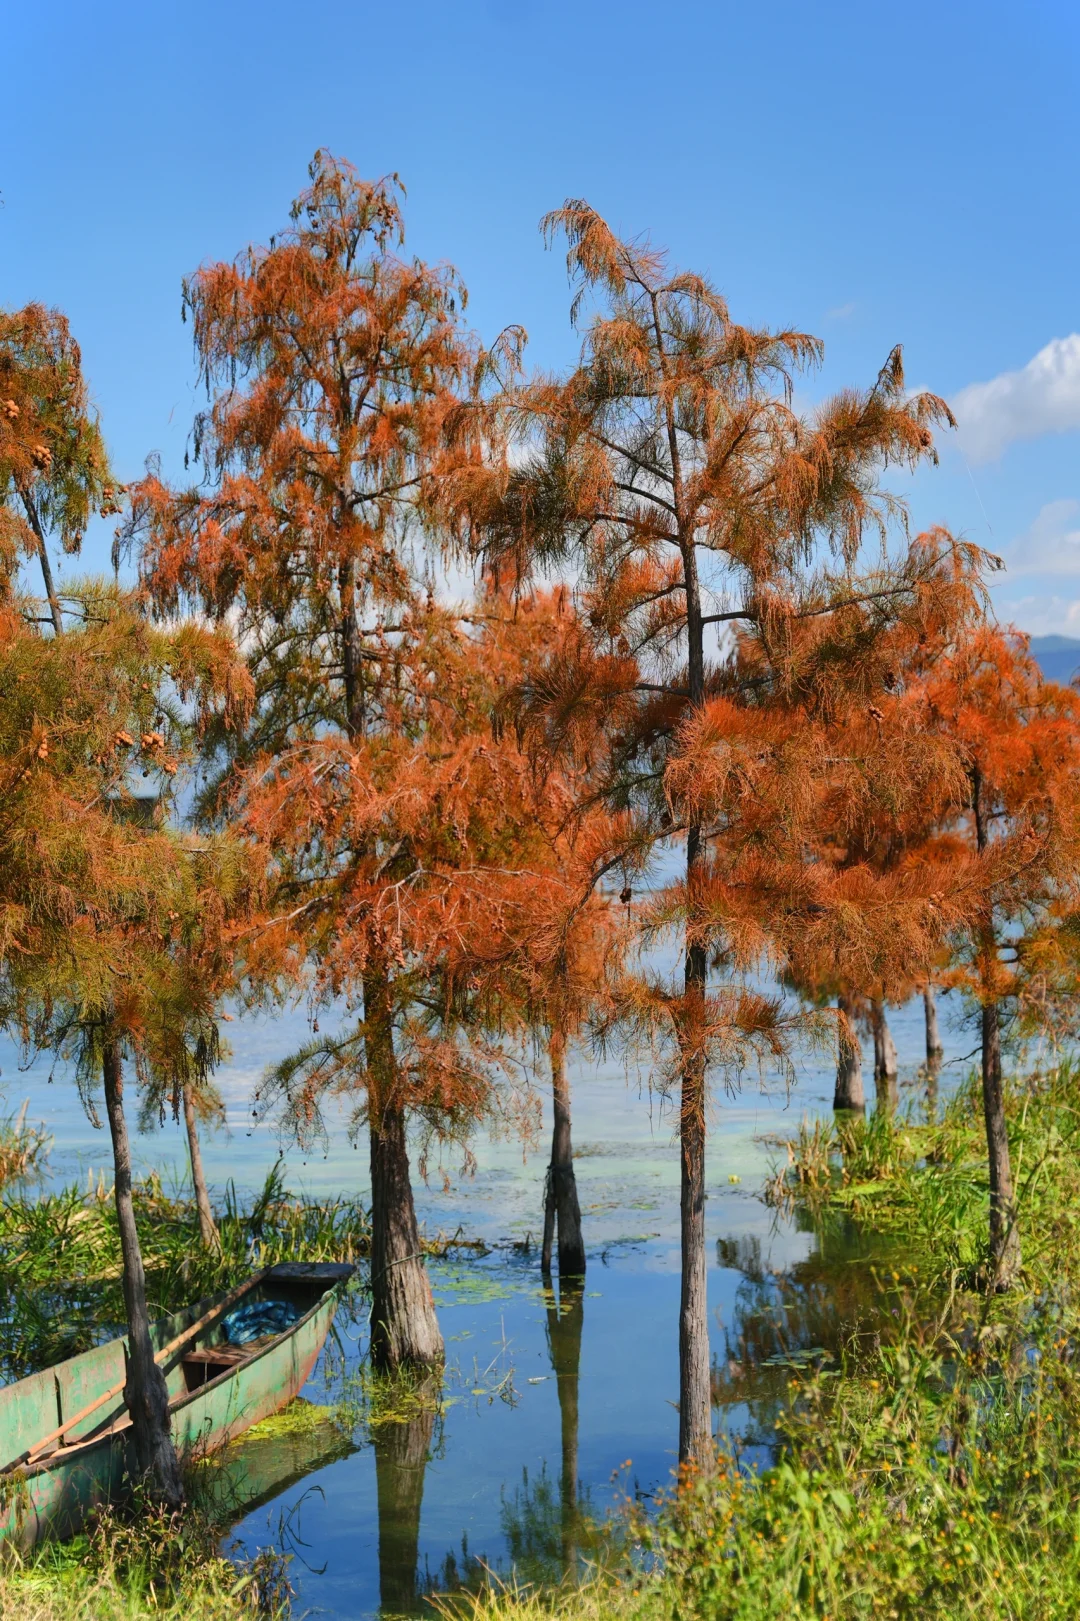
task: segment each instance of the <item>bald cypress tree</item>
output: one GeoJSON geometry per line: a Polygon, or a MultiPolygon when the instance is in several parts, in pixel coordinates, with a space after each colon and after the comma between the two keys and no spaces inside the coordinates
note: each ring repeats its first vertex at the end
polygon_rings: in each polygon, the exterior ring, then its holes
{"type": "MultiPolygon", "coordinates": [[[[910,740],[901,762],[878,750],[867,710],[885,690],[885,660],[874,651],[897,613],[973,612],[972,554],[952,545],[908,548],[899,504],[878,483],[887,463],[913,467],[933,455],[932,427],[951,419],[941,399],[907,393],[898,349],[869,389],[849,389],[804,418],[791,405],[792,375],[818,359],[822,346],[804,332],[741,327],[705,276],[673,272],[658,250],[619,238],[585,202],[571,201],[544,221],[547,234],[565,233],[576,321],[593,298],[579,362],[566,376],[509,386],[492,405],[520,436],[519,453],[463,489],[462,507],[489,568],[512,582],[546,569],[573,571],[581,631],[578,647],[526,700],[547,749],[574,750],[585,714],[600,718],[610,740],[609,803],[633,808],[643,840],[682,842],[686,878],[664,892],[642,918],[651,936],[676,930],[684,953],[677,982],[646,976],[626,985],[621,1026],[669,1052],[658,1078],[678,1093],[681,1174],[680,1459],[704,1463],[710,1444],[710,1390],[705,1267],[705,1160],[709,1070],[735,1077],[755,1052],[783,1066],[792,1034],[778,1005],[740,983],[739,970],[834,918],[831,870],[805,873],[806,810],[825,793],[830,760],[850,757],[832,729],[857,718],[859,749],[874,753],[894,795],[917,766],[910,740]],[[899,553],[866,561],[863,538],[886,536],[898,518],[899,553]],[[721,625],[736,635],[735,658],[717,639],[721,625]]],[[[839,961],[861,956],[878,976],[889,945],[881,931],[848,943],[833,929],[830,948],[839,961]]],[[[893,902],[929,932],[931,915],[913,892],[893,902]]],[[[835,767],[853,793],[856,774],[835,767]]]]}
{"type": "MultiPolygon", "coordinates": [[[[990,1190],[987,1280],[993,1289],[1008,1290],[1019,1276],[1022,1254],[1020,1223],[1007,1120],[1002,1038],[1011,1027],[1018,1036],[1051,1032],[1061,1010],[1071,1005],[1076,972],[1075,925],[1080,899],[1080,697],[1075,690],[1044,679],[1023,635],[1011,628],[983,624],[960,636],[932,638],[911,648],[912,680],[924,706],[926,730],[948,734],[962,761],[966,783],[962,803],[927,838],[922,855],[929,864],[965,856],[976,865],[978,905],[964,928],[954,933],[952,964],[944,979],[968,993],[978,1020],[983,1111],[988,1153],[990,1190]]],[[[1072,1030],[1071,1014],[1064,1012],[1065,1030],[1072,1030]]]]}
{"type": "Polygon", "coordinates": [[[503,1096],[501,1054],[486,1047],[468,970],[469,940],[500,931],[522,854],[532,839],[527,768],[512,733],[496,724],[493,684],[469,612],[438,600],[432,569],[445,541],[440,490],[450,459],[448,428],[479,357],[460,320],[465,293],[453,271],[406,259],[397,180],[366,182],[345,162],[319,152],[283,233],[231,263],[206,264],[184,287],[200,371],[212,401],[194,429],[204,482],[174,490],[152,474],[133,492],[130,534],[141,542],[140,574],[155,611],[165,621],[186,603],[237,628],[257,694],[250,721],[241,731],[222,727],[207,741],[220,775],[205,805],[208,822],[224,817],[270,853],[279,877],[279,929],[264,936],[263,970],[335,1023],[273,1069],[259,1095],[263,1107],[281,1101],[298,1132],[318,1131],[324,1096],[348,1096],[368,1141],[372,1205],[372,1355],[381,1366],[438,1364],[444,1350],[424,1264],[411,1178],[409,1122],[422,1139],[461,1140],[503,1096]]]}

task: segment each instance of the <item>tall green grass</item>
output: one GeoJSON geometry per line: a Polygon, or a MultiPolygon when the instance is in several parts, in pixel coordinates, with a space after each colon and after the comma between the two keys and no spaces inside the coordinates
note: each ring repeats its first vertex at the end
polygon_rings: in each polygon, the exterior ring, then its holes
{"type": "MultiPolygon", "coordinates": [[[[788,1147],[788,1162],[775,1173],[766,1195],[777,1207],[801,1206],[820,1228],[832,1221],[852,1219],[881,1240],[898,1239],[912,1264],[919,1264],[943,1287],[952,1279],[977,1285],[985,1258],[989,1202],[989,1176],[978,1079],[973,1075],[948,1102],[940,1117],[924,1123],[886,1113],[802,1126],[788,1147]]],[[[1080,1280],[1080,1099],[1080,1072],[1069,1062],[1049,1070],[1009,1081],[1006,1108],[1027,1291],[1058,1287],[1064,1274],[1080,1280]]]]}
{"type": "Polygon", "coordinates": [[[138,1522],[104,1518],[91,1534],[64,1545],[50,1545],[25,1560],[7,1552],[0,1566],[0,1619],[6,1621],[166,1621],[287,1621],[292,1597],[281,1561],[264,1557],[241,1569],[219,1552],[220,1529],[207,1522],[199,1531],[190,1511],[181,1520],[165,1522],[145,1512],[138,1522]]]}
{"type": "Polygon", "coordinates": [[[203,1572],[182,1594],[170,1595],[150,1587],[136,1588],[108,1573],[75,1572],[61,1580],[46,1579],[38,1573],[24,1575],[0,1572],[0,1618],[4,1621],[197,1621],[240,1621],[260,1614],[229,1574],[214,1580],[203,1572]]]}
{"type": "MultiPolygon", "coordinates": [[[[102,1178],[96,1185],[37,1195],[27,1190],[0,1201],[0,1373],[12,1380],[76,1353],[122,1330],[124,1319],[119,1232],[112,1193],[102,1178]]],[[[152,1312],[164,1314],[237,1283],[252,1271],[280,1260],[354,1260],[369,1253],[369,1215],[357,1201],[296,1198],[285,1188],[279,1164],[271,1170],[259,1195],[245,1204],[230,1184],[218,1222],[222,1248],[218,1254],[202,1245],[194,1199],[167,1194],[154,1174],[135,1189],[136,1214],[146,1269],[148,1297],[152,1312]]]]}

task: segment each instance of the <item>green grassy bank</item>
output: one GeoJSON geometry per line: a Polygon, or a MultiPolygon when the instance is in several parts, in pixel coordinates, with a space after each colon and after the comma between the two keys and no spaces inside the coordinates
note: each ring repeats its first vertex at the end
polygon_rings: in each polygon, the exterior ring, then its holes
{"type": "Polygon", "coordinates": [[[105,1511],[79,1536],[64,1544],[48,1544],[24,1556],[7,1547],[0,1560],[0,1621],[144,1621],[238,1621],[242,1617],[267,1621],[285,1621],[291,1605],[286,1562],[275,1553],[263,1554],[241,1568],[223,1555],[220,1548],[223,1526],[200,1502],[197,1488],[191,1505],[180,1515],[169,1515],[151,1505],[135,1505],[123,1512],[105,1511]]]}
{"type": "Polygon", "coordinates": [[[287,1614],[287,1609],[267,1607],[250,1581],[238,1578],[234,1569],[223,1560],[221,1570],[200,1569],[181,1585],[171,1587],[108,1569],[57,1572],[39,1569],[0,1575],[0,1616],[5,1621],[237,1621],[241,1617],[268,1617],[287,1614]]]}

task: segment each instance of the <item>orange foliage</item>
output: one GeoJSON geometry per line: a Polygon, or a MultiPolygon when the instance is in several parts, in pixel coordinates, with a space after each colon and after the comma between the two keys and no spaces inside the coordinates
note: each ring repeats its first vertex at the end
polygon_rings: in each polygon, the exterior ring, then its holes
{"type": "MultiPolygon", "coordinates": [[[[944,805],[960,802],[963,773],[949,738],[930,735],[895,674],[908,642],[951,634],[980,614],[985,553],[936,530],[856,573],[865,530],[884,535],[903,507],[876,482],[879,468],[933,456],[930,427],[950,415],[934,396],[908,397],[897,350],[869,390],[844,392],[803,419],[790,406],[791,370],[817,358],[820,345],[802,333],[748,330],[733,323],[723,299],[701,277],[670,273],[662,254],[619,241],[585,204],[570,203],[546,222],[569,236],[569,270],[602,304],[586,331],[580,365],[567,378],[517,385],[503,402],[505,431],[521,436],[521,453],[470,481],[466,520],[493,573],[514,582],[543,567],[578,567],[580,608],[558,650],[519,690],[519,723],[532,748],[549,758],[582,764],[599,731],[609,739],[600,791],[608,804],[630,806],[639,851],[685,836],[690,860],[685,882],[668,885],[640,917],[646,937],[678,927],[694,962],[687,995],[703,995],[706,958],[728,973],[729,1033],[687,1007],[681,989],[665,1002],[675,1037],[674,1074],[700,1059],[739,1069],[743,994],[756,1009],[758,992],[735,983],[766,963],[786,972],[815,956],[836,976],[901,986],[926,964],[970,902],[971,879],[909,870],[885,873],[854,849],[853,839],[876,820],[896,825],[931,796],[944,805]],[[735,639],[708,655],[709,627],[723,625],[735,639]],[[822,828],[836,829],[845,859],[822,847],[822,828]],[[701,1050],[687,1039],[689,1029],[713,1032],[701,1050]]],[[[787,1048],[768,1035],[759,1050],[783,1061],[787,1048]]],[[[788,1042],[797,1032],[776,1006],[788,1042]]]]}
{"type": "Polygon", "coordinates": [[[164,825],[177,765],[190,748],[190,729],[171,718],[178,703],[195,717],[211,708],[235,715],[246,685],[227,640],[215,632],[186,627],[173,635],[151,629],[121,594],[93,592],[83,598],[88,624],[53,638],[17,625],[0,638],[0,1016],[31,1046],[58,1047],[75,1055],[84,1078],[93,1079],[105,1038],[126,1042],[143,1078],[167,1087],[186,1063],[187,1043],[215,1044],[217,1004],[230,985],[233,929],[258,896],[258,872],[228,838],[192,841],[164,825]],[[149,777],[152,797],[134,790],[149,777]]]}
{"type": "Polygon", "coordinates": [[[316,1009],[339,1003],[364,1012],[359,1024],[315,1041],[280,1070],[262,1102],[283,1089],[301,1131],[318,1129],[318,1099],[327,1089],[358,1094],[358,1119],[408,1107],[437,1132],[458,1135],[498,1101],[508,1057],[500,1035],[529,1021],[524,1010],[542,1001],[540,963],[573,959],[592,887],[580,871],[598,858],[581,827],[564,830],[575,798],[552,772],[541,776],[499,717],[502,684],[516,678],[534,631],[542,642],[559,615],[551,602],[530,613],[495,593],[462,612],[434,600],[431,555],[447,482],[479,467],[479,448],[464,455],[449,428],[461,410],[458,393],[481,359],[459,321],[464,294],[452,272],[396,257],[403,231],[395,183],[363,183],[346,164],[318,154],[287,232],[232,264],[205,266],[185,287],[201,369],[215,395],[194,436],[211,484],[174,493],[152,474],[133,493],[130,535],[142,539],[141,578],[157,613],[168,615],[185,601],[235,624],[256,686],[256,712],[243,736],[215,736],[224,768],[217,801],[274,859],[279,898],[274,919],[246,942],[246,969],[253,982],[304,984],[316,1009]]]}
{"type": "Polygon", "coordinates": [[[512,379],[461,420],[461,443],[517,438],[517,452],[467,469],[453,510],[495,577],[520,585],[543,570],[575,571],[580,615],[571,646],[521,690],[521,725],[539,751],[578,767],[598,730],[608,737],[603,779],[589,791],[634,816],[638,852],[684,837],[687,873],[644,909],[644,936],[675,930],[686,951],[681,984],[647,973],[625,981],[613,1014],[632,1039],[647,1039],[681,1096],[683,1246],[680,1459],[705,1458],[710,1450],[704,1230],[705,1111],[709,1068],[734,1079],[750,1059],[785,1070],[796,1034],[814,1027],[754,987],[750,975],[765,959],[782,968],[807,947],[832,957],[837,972],[886,980],[929,960],[962,903],[917,872],[885,876],[866,866],[848,873],[814,854],[816,822],[826,804],[845,822],[866,817],[871,800],[895,815],[926,779],[929,763],[910,729],[884,740],[889,671],[905,627],[959,626],[979,615],[981,552],[938,533],[889,556],[885,544],[904,505],[880,484],[881,469],[934,458],[932,427],[953,420],[942,399],[908,395],[898,348],[868,389],[843,391],[805,417],[792,408],[793,373],[819,359],[822,345],[804,332],[743,328],[705,277],[671,270],[662,252],[618,238],[588,204],[572,199],[543,223],[567,237],[575,323],[594,297],[578,365],[562,378],[512,379]],[[879,564],[865,564],[866,536],[882,541],[879,564]],[[739,627],[731,648],[720,625],[739,627]]]}
{"type": "Polygon", "coordinates": [[[1080,896],[1080,693],[1043,678],[1022,633],[987,625],[950,647],[922,650],[919,696],[926,709],[927,729],[949,737],[966,769],[962,814],[939,820],[923,856],[930,864],[980,853],[984,891],[974,926],[955,940],[954,967],[947,981],[968,990],[980,1003],[1009,1001],[1017,1005],[1023,1029],[1066,1032],[1075,1027],[1076,919],[1080,896]]]}

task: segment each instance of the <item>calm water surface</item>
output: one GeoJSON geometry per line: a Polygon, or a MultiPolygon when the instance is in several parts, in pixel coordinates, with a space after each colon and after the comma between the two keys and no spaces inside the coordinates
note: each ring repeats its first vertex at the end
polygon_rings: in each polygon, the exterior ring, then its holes
{"type": "MultiPolygon", "coordinates": [[[[493,1246],[487,1258],[438,1261],[431,1268],[447,1349],[447,1373],[438,1410],[422,1410],[406,1422],[358,1425],[351,1438],[317,1412],[297,1433],[252,1441],[245,1467],[260,1493],[235,1530],[242,1549],[287,1543],[298,1611],[353,1621],[423,1609],[423,1592],[466,1578],[478,1559],[502,1572],[556,1578],[578,1556],[578,1505],[601,1511],[625,1490],[648,1492],[669,1482],[677,1447],[678,1162],[670,1115],[619,1067],[581,1054],[573,1068],[576,1168],[590,1260],[585,1289],[557,1300],[542,1290],[535,1244],[540,1225],[546,1143],[478,1142],[476,1173],[464,1178],[452,1162],[416,1192],[428,1233],[463,1231],[493,1246]]],[[[812,1235],[776,1220],[759,1196],[773,1153],[760,1138],[793,1132],[801,1118],[831,1109],[832,1068],[808,1058],[790,1095],[751,1088],[716,1103],[709,1156],[709,1283],[717,1421],[753,1456],[766,1457],[772,1403],[782,1396],[784,1371],[770,1362],[804,1346],[828,1345],[850,1309],[812,1235]]],[[[302,1017],[240,1020],[230,1028],[234,1056],[219,1077],[228,1123],[204,1145],[207,1174],[219,1195],[230,1177],[243,1192],[258,1187],[283,1146],[271,1128],[253,1121],[250,1096],[266,1064],[294,1049],[307,1033],[302,1017]]],[[[50,1175],[59,1183],[110,1172],[107,1134],[88,1123],[70,1077],[41,1063],[20,1072],[14,1051],[0,1048],[7,1108],[29,1099],[29,1113],[54,1135],[50,1175]]],[[[286,1182],[294,1192],[367,1194],[366,1154],[336,1129],[325,1152],[285,1149],[286,1182]]],[[[303,1395],[326,1408],[354,1389],[367,1338],[360,1310],[343,1316],[303,1395]]],[[[172,1124],[136,1141],[139,1160],[180,1184],[187,1169],[181,1132],[172,1124]]],[[[915,1097],[923,1032],[921,1001],[892,1017],[906,1090],[915,1097]]],[[[942,1010],[948,1058],[970,1052],[970,1033],[949,1030],[947,1001],[942,1010]]]]}

